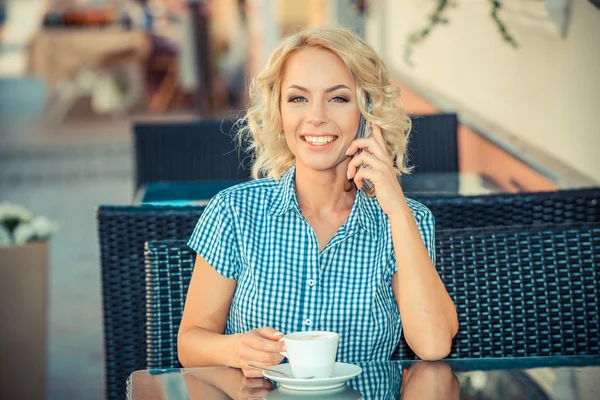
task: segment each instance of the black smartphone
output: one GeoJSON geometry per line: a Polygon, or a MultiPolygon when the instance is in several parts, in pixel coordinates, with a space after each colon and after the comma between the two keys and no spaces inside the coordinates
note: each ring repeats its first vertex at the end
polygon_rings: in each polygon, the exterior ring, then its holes
{"type": "MultiPolygon", "coordinates": [[[[359,121],[359,125],[356,138],[369,138],[372,134],[372,129],[371,125],[364,117],[362,113],[361,113],[359,121]]],[[[363,183],[363,189],[369,189],[373,187],[373,185],[370,181],[365,179],[363,183]]],[[[365,107],[368,113],[371,113],[371,107],[369,102],[367,100],[365,107]]],[[[353,157],[361,153],[364,149],[359,149],[353,157]]],[[[365,166],[361,164],[358,168],[365,168],[365,166]]]]}

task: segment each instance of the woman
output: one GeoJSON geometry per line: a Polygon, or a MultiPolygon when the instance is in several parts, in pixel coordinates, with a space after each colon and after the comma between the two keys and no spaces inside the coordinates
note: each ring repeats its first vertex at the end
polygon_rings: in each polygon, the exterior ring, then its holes
{"type": "Polygon", "coordinates": [[[421,359],[432,360],[447,356],[458,326],[455,308],[434,267],[434,219],[428,208],[405,197],[397,177],[407,170],[404,157],[410,124],[402,109],[394,105],[399,91],[392,86],[384,65],[373,49],[347,30],[335,28],[311,28],[290,36],[277,47],[264,71],[256,76],[250,90],[252,105],[247,112],[245,129],[240,133],[255,153],[254,177],[269,176],[227,189],[216,196],[206,208],[188,244],[198,253],[178,338],[179,359],[184,366],[223,365],[241,368],[247,376],[261,376],[249,366],[267,367],[282,362],[282,333],[309,330],[330,330],[341,334],[337,361],[389,360],[403,333],[408,344],[421,359]],[[372,138],[355,139],[361,113],[372,125],[372,138]],[[362,190],[366,179],[373,184],[371,190],[362,190]],[[367,96],[372,112],[365,109],[367,96]]]}

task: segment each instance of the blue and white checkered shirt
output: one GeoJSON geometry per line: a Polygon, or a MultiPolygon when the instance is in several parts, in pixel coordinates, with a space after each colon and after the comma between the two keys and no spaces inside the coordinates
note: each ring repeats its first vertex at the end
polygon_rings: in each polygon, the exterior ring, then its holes
{"type": "MultiPolygon", "coordinates": [[[[188,244],[220,274],[237,282],[224,334],[242,333],[266,325],[285,333],[310,330],[325,330],[339,332],[340,338],[337,360],[343,362],[380,360],[389,360],[401,337],[401,319],[391,284],[392,275],[396,272],[396,262],[389,220],[375,198],[369,198],[360,190],[347,220],[320,253],[316,233],[303,216],[297,200],[294,181],[295,171],[293,166],[280,180],[262,179],[248,182],[226,189],[213,198],[203,213],[188,244]]],[[[426,207],[415,201],[407,199],[427,249],[434,263],[434,217],[426,207]]]]}

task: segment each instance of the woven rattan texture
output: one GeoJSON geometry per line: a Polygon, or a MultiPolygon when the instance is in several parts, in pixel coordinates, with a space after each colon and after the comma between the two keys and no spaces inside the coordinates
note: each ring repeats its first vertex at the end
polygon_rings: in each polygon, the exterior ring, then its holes
{"type": "Polygon", "coordinates": [[[135,370],[146,368],[146,296],[144,254],[144,243],[149,240],[164,238],[185,238],[190,237],[202,211],[200,207],[154,207],[150,206],[132,207],[124,206],[101,206],[97,213],[101,261],[105,356],[106,388],[107,399],[121,399],[125,392],[125,381],[129,374],[135,370]]]}
{"type": "MultiPolygon", "coordinates": [[[[586,225],[564,225],[477,229],[438,232],[436,240],[437,269],[457,307],[460,326],[449,358],[515,357],[573,355],[598,355],[600,334],[598,297],[600,293],[600,224],[586,225]]],[[[178,367],[176,343],[177,332],[192,270],[193,255],[182,240],[150,242],[147,257],[148,362],[156,368],[178,367]]],[[[410,359],[416,357],[403,339],[394,358],[410,359]]]]}
{"type": "MultiPolygon", "coordinates": [[[[231,120],[219,121],[172,122],[164,123],[139,123],[134,126],[135,160],[135,188],[150,182],[212,180],[232,179],[236,180],[249,178],[251,156],[239,148],[234,138],[237,128],[231,120]]],[[[458,172],[457,121],[457,114],[437,114],[412,117],[413,127],[409,144],[410,165],[414,166],[414,173],[433,172],[458,172]]]]}
{"type": "MultiPolygon", "coordinates": [[[[454,340],[450,358],[512,357],[563,355],[598,355],[599,351],[600,241],[600,224],[583,225],[560,225],[475,229],[436,232],[436,245],[437,269],[456,306],[460,325],[459,332],[454,340]]],[[[414,358],[414,355],[403,339],[395,358],[414,358]]]]}
{"type": "Polygon", "coordinates": [[[150,182],[188,181],[211,180],[244,180],[250,177],[249,165],[251,160],[245,152],[240,150],[234,137],[234,125],[232,121],[199,121],[197,122],[140,123],[134,126],[135,160],[135,188],[150,182]]]}
{"type": "Polygon", "coordinates": [[[414,167],[413,173],[431,173],[458,172],[458,123],[457,114],[438,114],[418,116],[412,116],[412,129],[409,137],[408,152],[408,164],[414,167]]]}
{"type": "MultiPolygon", "coordinates": [[[[199,207],[100,207],[98,214],[98,226],[101,254],[104,313],[107,390],[110,398],[118,398],[122,395],[121,384],[134,369],[144,368],[146,362],[146,334],[145,330],[146,288],[144,265],[144,243],[150,240],[171,239],[188,239],[201,212],[199,207]]],[[[568,191],[437,198],[431,197],[415,197],[431,209],[435,215],[437,236],[446,229],[479,228],[489,226],[506,226],[498,229],[500,234],[511,225],[555,223],[600,223],[600,187],[568,191]]],[[[442,266],[438,258],[438,269],[442,266]]],[[[438,249],[438,257],[442,254],[438,249]]]]}
{"type": "Polygon", "coordinates": [[[439,197],[412,196],[429,208],[435,217],[436,230],[473,228],[497,226],[580,223],[593,223],[600,222],[600,187],[591,188],[548,192],[470,196],[439,197]]]}
{"type": "Polygon", "coordinates": [[[148,368],[180,368],[177,352],[177,334],[182,316],[186,297],[193,270],[195,253],[186,245],[186,241],[174,240],[162,240],[158,241],[148,241],[146,249],[146,270],[147,352],[148,368]]]}

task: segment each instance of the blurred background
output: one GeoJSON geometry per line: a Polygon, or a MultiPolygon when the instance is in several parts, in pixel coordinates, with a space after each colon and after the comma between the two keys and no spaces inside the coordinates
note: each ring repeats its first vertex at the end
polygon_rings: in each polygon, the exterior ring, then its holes
{"type": "Polygon", "coordinates": [[[544,191],[597,185],[600,179],[600,75],[600,9],[597,1],[484,0],[275,0],[0,0],[0,200],[20,204],[60,224],[50,243],[47,284],[48,292],[45,371],[47,399],[104,399],[103,333],[100,266],[95,208],[100,204],[132,204],[136,188],[134,124],[236,119],[247,105],[247,78],[261,70],[276,43],[289,32],[305,26],[340,24],[357,31],[383,58],[402,93],[402,104],[412,116],[456,114],[455,140],[459,173],[476,174],[504,192],[544,191]]]}

